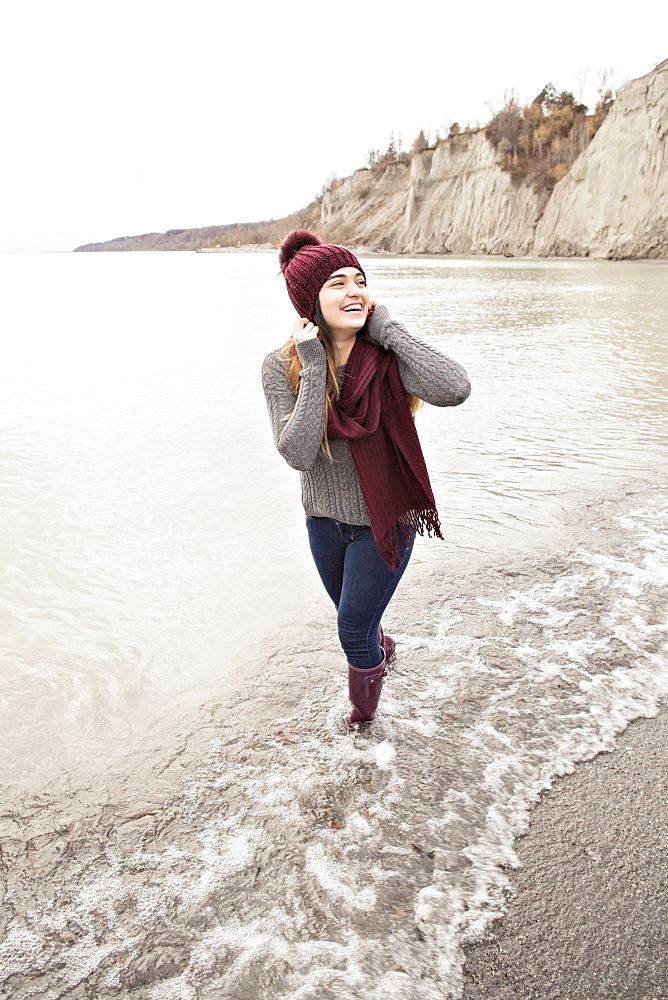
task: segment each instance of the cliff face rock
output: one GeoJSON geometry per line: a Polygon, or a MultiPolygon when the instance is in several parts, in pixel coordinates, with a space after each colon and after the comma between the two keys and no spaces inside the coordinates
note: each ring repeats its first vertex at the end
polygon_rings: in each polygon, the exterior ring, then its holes
{"type": "Polygon", "coordinates": [[[537,227],[534,252],[540,255],[588,256],[613,258],[668,257],[668,59],[645,76],[630,82],[621,89],[610,113],[589,146],[578,158],[568,174],[558,184],[537,227]]]}
{"type": "Polygon", "coordinates": [[[382,171],[361,170],[334,185],[322,196],[321,227],[328,238],[357,243],[364,248],[400,252],[524,254],[605,257],[611,258],[668,257],[668,59],[649,74],[622,87],[610,113],[593,140],[551,194],[536,192],[529,182],[516,182],[499,166],[495,152],[482,131],[457,135],[441,141],[434,149],[414,154],[409,165],[394,165],[382,171]]]}
{"type": "Polygon", "coordinates": [[[544,208],[546,196],[536,194],[530,186],[514,184],[509,175],[497,164],[495,152],[482,131],[454,136],[442,141],[433,149],[414,154],[409,165],[393,165],[380,173],[362,169],[324,193],[321,209],[321,224],[328,237],[352,240],[367,247],[401,252],[523,254],[531,252],[536,224],[544,208]]]}
{"type": "Polygon", "coordinates": [[[538,195],[528,185],[514,185],[508,173],[499,168],[494,150],[482,131],[469,134],[457,135],[438,145],[434,152],[413,157],[407,201],[398,238],[406,251],[415,251],[424,246],[429,251],[462,253],[521,254],[530,252],[536,222],[540,218],[546,199],[546,195],[538,195]]]}

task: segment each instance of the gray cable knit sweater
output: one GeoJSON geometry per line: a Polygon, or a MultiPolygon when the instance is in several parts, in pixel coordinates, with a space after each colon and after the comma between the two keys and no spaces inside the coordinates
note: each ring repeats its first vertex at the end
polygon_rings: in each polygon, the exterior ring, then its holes
{"type": "MultiPolygon", "coordinates": [[[[273,352],[265,358],[262,369],[263,385],[277,449],[290,466],[301,472],[302,502],[306,513],[313,516],[329,517],[349,524],[368,525],[369,521],[348,440],[330,439],[331,460],[323,450],[324,400],[327,366],[323,344],[316,338],[297,343],[297,351],[303,366],[300,390],[296,400],[277,352],[273,352]]],[[[469,396],[470,386],[465,369],[432,346],[413,336],[399,323],[391,319],[386,307],[378,306],[369,320],[367,328],[371,337],[396,356],[401,380],[406,391],[435,406],[453,406],[462,403],[469,396]]],[[[338,369],[340,389],[345,377],[345,365],[338,369]]]]}

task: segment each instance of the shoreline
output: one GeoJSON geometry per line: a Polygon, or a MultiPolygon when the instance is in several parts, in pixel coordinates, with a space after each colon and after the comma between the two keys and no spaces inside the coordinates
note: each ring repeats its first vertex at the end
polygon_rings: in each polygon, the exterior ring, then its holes
{"type": "MultiPolygon", "coordinates": [[[[398,251],[376,251],[363,246],[352,244],[350,249],[359,256],[375,259],[414,259],[418,260],[433,259],[438,260],[461,259],[479,260],[484,259],[546,262],[553,261],[589,261],[593,263],[607,262],[612,264],[627,263],[668,264],[668,258],[597,257],[591,256],[564,256],[552,255],[543,257],[531,255],[497,254],[488,254],[484,253],[474,254],[413,252],[405,253],[398,251]]],[[[245,244],[238,246],[204,247],[183,251],[198,253],[277,253],[278,247],[270,246],[266,244],[245,244]]],[[[157,249],[150,251],[133,251],[136,252],[180,252],[178,251],[165,251],[157,249]]]]}
{"type": "Polygon", "coordinates": [[[668,970],[659,957],[665,953],[668,921],[668,705],[665,699],[655,717],[634,719],[616,739],[616,747],[576,766],[573,773],[556,779],[532,811],[529,830],[515,844],[521,867],[511,875],[507,913],[493,924],[484,942],[465,946],[465,987],[461,1000],[533,1000],[538,997],[553,1000],[608,1000],[611,996],[659,1000],[668,995],[668,970]]]}
{"type": "MultiPolygon", "coordinates": [[[[95,781],[93,787],[33,796],[5,813],[0,830],[7,875],[3,947],[11,964],[15,1000],[29,1000],[38,987],[45,1000],[136,991],[139,1000],[151,1000],[163,979],[170,996],[244,995],[268,997],[314,996],[326,980],[365,1000],[373,983],[388,1000],[412,1000],[418,982],[422,1000],[505,1000],[496,984],[463,996],[462,944],[503,923],[515,862],[549,802],[585,768],[598,767],[634,720],[650,717],[666,690],[663,618],[666,580],[652,562],[661,511],[653,501],[659,484],[644,481],[583,498],[569,524],[568,549],[543,544],[530,552],[497,550],[462,561],[462,553],[431,545],[414,556],[419,571],[396,597],[386,626],[399,641],[378,720],[365,732],[351,733],[343,723],[348,702],[331,610],[325,598],[309,607],[299,632],[277,631],[257,645],[252,698],[245,682],[182,721],[172,739],[119,780],[95,781]],[[622,595],[638,583],[640,627],[611,641],[615,622],[631,621],[622,595]],[[150,906],[151,925],[138,933],[139,914],[150,906]]],[[[610,1000],[610,995],[569,993],[569,1000],[610,1000]]],[[[559,1000],[559,994],[528,992],[525,1000],[559,1000]]]]}

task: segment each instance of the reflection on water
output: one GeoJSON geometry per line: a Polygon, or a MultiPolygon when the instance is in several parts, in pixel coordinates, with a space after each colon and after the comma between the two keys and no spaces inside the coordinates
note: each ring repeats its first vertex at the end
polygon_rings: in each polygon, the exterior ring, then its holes
{"type": "MultiPolygon", "coordinates": [[[[1,256],[5,292],[0,319],[0,551],[2,555],[2,749],[14,758],[4,782],[34,786],[64,770],[117,760],[154,728],[171,727],[188,707],[219,694],[250,660],[248,640],[284,621],[292,624],[318,584],[306,552],[296,476],[273,450],[258,377],[262,356],[285,339],[293,321],[273,256],[166,254],[53,255],[1,256]]],[[[467,405],[444,413],[427,407],[417,419],[452,551],[523,545],[561,521],[575,493],[660,467],[666,458],[666,272],[660,264],[382,258],[368,261],[372,293],[413,331],[432,340],[467,366],[474,388],[467,405]]]]}

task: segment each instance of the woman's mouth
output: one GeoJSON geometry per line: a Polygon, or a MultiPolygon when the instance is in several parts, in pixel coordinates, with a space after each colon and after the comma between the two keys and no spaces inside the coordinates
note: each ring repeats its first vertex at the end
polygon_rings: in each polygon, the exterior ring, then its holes
{"type": "Polygon", "coordinates": [[[362,312],[362,305],[358,303],[359,304],[354,304],[343,307],[343,311],[348,312],[362,312]]]}

